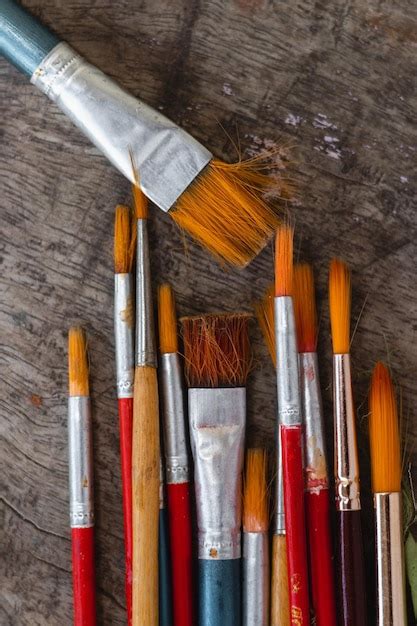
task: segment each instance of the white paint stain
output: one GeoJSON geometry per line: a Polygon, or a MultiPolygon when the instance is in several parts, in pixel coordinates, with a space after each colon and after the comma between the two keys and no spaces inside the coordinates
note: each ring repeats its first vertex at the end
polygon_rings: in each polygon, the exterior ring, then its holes
{"type": "Polygon", "coordinates": [[[404,176],[400,176],[400,179],[401,183],[405,184],[409,182],[408,179],[408,177],[404,176]]]}
{"type": "Polygon", "coordinates": [[[339,139],[336,137],[334,137],[327,135],[324,137],[324,141],[327,143],[333,144],[339,142],[339,139]]]}
{"type": "Polygon", "coordinates": [[[228,83],[224,83],[222,88],[223,94],[227,96],[231,96],[233,95],[233,91],[231,85],[228,83]]]}
{"type": "Polygon", "coordinates": [[[285,124],[290,125],[296,127],[298,126],[302,123],[303,119],[301,116],[293,114],[294,113],[289,113],[286,118],[285,120],[285,124]]]}
{"type": "Polygon", "coordinates": [[[316,128],[329,129],[336,130],[337,126],[334,124],[329,120],[328,121],[327,115],[320,113],[318,113],[316,117],[314,119],[312,124],[316,128]]]}

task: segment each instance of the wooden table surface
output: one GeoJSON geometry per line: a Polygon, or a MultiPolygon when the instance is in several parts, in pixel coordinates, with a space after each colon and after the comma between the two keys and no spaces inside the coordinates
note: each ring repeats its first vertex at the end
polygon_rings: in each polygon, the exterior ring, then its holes
{"type": "MultiPolygon", "coordinates": [[[[179,123],[222,158],[235,161],[237,141],[245,155],[258,153],[267,146],[295,145],[293,175],[297,180],[300,195],[292,210],[297,225],[296,244],[299,257],[315,264],[321,315],[320,356],[329,445],[331,451],[331,362],[326,282],[329,259],[338,253],[348,261],[353,271],[353,322],[357,327],[352,346],[361,456],[366,550],[372,599],[372,523],[367,432],[367,391],[374,360],[388,359],[400,388],[408,454],[413,454],[417,440],[417,301],[416,278],[417,238],[416,198],[417,116],[417,6],[413,0],[292,0],[117,0],[24,0],[28,6],[68,42],[132,92],[179,123]]],[[[66,405],[67,387],[66,337],[69,324],[83,323],[89,334],[94,424],[99,624],[124,625],[123,552],[118,423],[114,381],[112,221],[115,204],[130,201],[130,186],[51,103],[3,60],[1,64],[1,318],[1,511],[2,535],[0,624],[4,625],[57,626],[71,623],[72,601],[68,508],[66,405]]],[[[171,281],[177,294],[179,314],[251,308],[272,278],[272,245],[243,271],[223,269],[195,244],[184,240],[168,216],[153,208],[150,221],[154,282],[171,281]]],[[[256,323],[252,325],[252,336],[256,365],[249,382],[248,443],[273,445],[275,405],[274,373],[256,323]]]]}

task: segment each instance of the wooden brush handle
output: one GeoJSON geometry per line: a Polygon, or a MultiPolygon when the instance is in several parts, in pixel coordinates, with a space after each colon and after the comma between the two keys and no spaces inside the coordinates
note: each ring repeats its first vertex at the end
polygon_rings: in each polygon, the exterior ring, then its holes
{"type": "Polygon", "coordinates": [[[340,626],[367,626],[367,612],[366,603],[364,565],[363,545],[361,525],[361,510],[357,511],[339,511],[337,520],[339,533],[337,547],[339,586],[340,626]]]}
{"type": "Polygon", "coordinates": [[[287,555],[287,544],[285,535],[274,535],[272,539],[272,567],[271,590],[271,626],[289,626],[290,622],[289,605],[288,582],[287,555]]]}
{"type": "Polygon", "coordinates": [[[123,504],[124,532],[125,552],[125,585],[127,616],[128,626],[131,626],[132,620],[132,437],[133,415],[133,398],[123,398],[118,400],[119,414],[120,447],[121,461],[122,488],[123,504]]]}
{"type": "Polygon", "coordinates": [[[173,622],[172,603],[172,584],[170,554],[169,537],[168,513],[166,508],[161,508],[159,514],[159,626],[171,626],[175,623],[181,624],[181,622],[173,622]]]}
{"type": "Polygon", "coordinates": [[[84,528],[72,528],[71,532],[72,550],[72,566],[73,588],[74,614],[74,626],[96,626],[95,589],[94,543],[94,527],[86,527],[84,528]]]}
{"type": "Polygon", "coordinates": [[[157,377],[156,369],[152,367],[137,367],[135,372],[133,426],[132,469],[133,525],[133,579],[132,583],[133,601],[133,609],[132,622],[133,626],[158,626],[159,615],[158,606],[158,532],[160,471],[159,448],[160,444],[159,433],[159,415],[157,377]]]}
{"type": "Polygon", "coordinates": [[[201,559],[198,561],[199,573],[199,626],[237,626],[241,624],[241,559],[218,560],[207,560],[201,559]]]}

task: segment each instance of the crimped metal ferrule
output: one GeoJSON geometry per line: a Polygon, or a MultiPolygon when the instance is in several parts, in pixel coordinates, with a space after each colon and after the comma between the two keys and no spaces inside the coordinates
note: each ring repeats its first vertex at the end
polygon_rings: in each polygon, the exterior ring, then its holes
{"type": "Polygon", "coordinates": [[[113,164],[123,174],[134,183],[131,156],[140,174],[140,184],[145,194],[162,210],[168,211],[185,190],[212,159],[212,154],[191,136],[165,117],[125,91],[114,81],[78,54],[66,42],[61,42],[44,58],[31,77],[31,82],[51,99],[113,164]]]}
{"type": "Polygon", "coordinates": [[[243,607],[243,619],[242,626],[269,626],[269,592],[270,588],[269,563],[269,538],[267,532],[243,532],[243,557],[242,561],[243,575],[243,591],[242,595],[243,607]]]}
{"type": "Polygon", "coordinates": [[[336,354],[333,358],[333,395],[334,417],[335,478],[336,508],[341,511],[360,510],[361,506],[360,500],[359,466],[356,436],[355,413],[351,379],[350,354],[336,354]]]}
{"type": "Polygon", "coordinates": [[[376,521],[377,588],[377,626],[407,626],[403,545],[401,493],[382,493],[374,495],[374,501],[376,521]]]}
{"type": "Polygon", "coordinates": [[[246,388],[230,388],[202,389],[192,388],[188,391],[191,446],[194,459],[194,479],[195,485],[198,531],[198,559],[224,560],[241,558],[241,509],[242,477],[246,412],[246,388]]]}
{"type": "Polygon", "coordinates": [[[186,429],[185,419],[183,381],[179,353],[167,353],[161,355],[161,371],[163,406],[163,425],[165,456],[166,480],[168,484],[177,484],[189,482],[189,464],[186,429]]]}
{"type": "Polygon", "coordinates": [[[147,219],[137,219],[137,254],[136,277],[136,349],[135,362],[136,366],[142,366],[157,367],[157,362],[154,329],[154,321],[150,269],[150,260],[147,223],[147,219]]]}
{"type": "Polygon", "coordinates": [[[118,398],[133,398],[134,373],[134,332],[135,318],[133,294],[133,276],[129,273],[115,274],[114,315],[115,347],[116,361],[117,391],[118,398]]]}
{"type": "Polygon", "coordinates": [[[90,527],[94,525],[93,484],[93,459],[91,410],[89,397],[79,396],[71,396],[68,401],[68,439],[69,461],[69,489],[70,511],[70,524],[72,528],[90,527]]]}

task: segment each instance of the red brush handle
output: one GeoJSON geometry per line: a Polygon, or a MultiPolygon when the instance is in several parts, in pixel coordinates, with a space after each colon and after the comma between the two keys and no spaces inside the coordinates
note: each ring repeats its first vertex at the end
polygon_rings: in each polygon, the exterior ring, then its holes
{"type": "Polygon", "coordinates": [[[315,613],[317,626],[337,626],[333,557],[331,535],[329,489],[323,489],[315,493],[310,491],[306,495],[306,508],[308,527],[312,596],[312,600],[315,613]]]}
{"type": "Polygon", "coordinates": [[[310,625],[309,606],[309,593],[304,499],[303,450],[302,446],[303,430],[302,426],[281,426],[282,459],[283,467],[284,501],[287,543],[288,574],[290,609],[290,626],[310,625]]]}
{"type": "Polygon", "coordinates": [[[94,556],[94,527],[88,527],[86,528],[71,528],[72,544],[73,595],[74,603],[74,626],[96,626],[95,595],[95,579],[94,556]]]}
{"type": "Polygon", "coordinates": [[[194,614],[193,573],[192,548],[192,532],[190,486],[189,482],[179,484],[167,484],[167,491],[172,569],[173,600],[174,622],[175,626],[191,626],[195,623],[194,614]]]}
{"type": "Polygon", "coordinates": [[[125,557],[125,587],[127,614],[128,624],[131,625],[132,621],[132,436],[133,414],[133,398],[123,398],[118,400],[119,414],[120,443],[123,505],[124,531],[125,557]]]}

